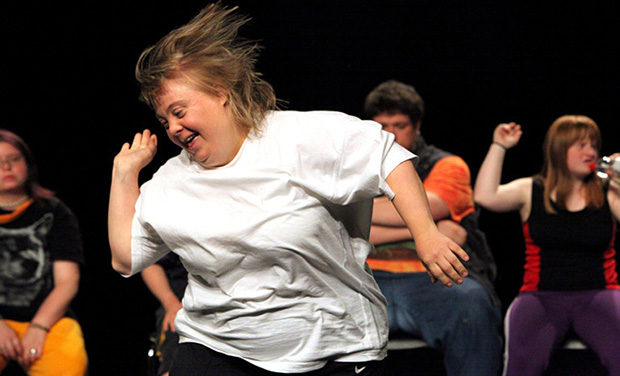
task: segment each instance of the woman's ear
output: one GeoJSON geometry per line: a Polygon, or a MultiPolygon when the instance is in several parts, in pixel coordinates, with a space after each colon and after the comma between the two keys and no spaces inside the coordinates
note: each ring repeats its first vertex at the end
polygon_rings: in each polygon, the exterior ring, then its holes
{"type": "Polygon", "coordinates": [[[222,106],[225,107],[230,103],[230,93],[222,87],[218,85],[215,89],[215,94],[219,101],[222,106]]]}

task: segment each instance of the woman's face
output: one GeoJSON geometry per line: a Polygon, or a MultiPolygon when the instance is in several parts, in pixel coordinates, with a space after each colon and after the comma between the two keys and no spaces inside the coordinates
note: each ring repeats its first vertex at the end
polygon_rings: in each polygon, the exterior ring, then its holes
{"type": "Polygon", "coordinates": [[[0,142],[0,194],[7,193],[21,194],[25,193],[24,187],[28,177],[28,172],[26,162],[23,156],[19,150],[11,144],[7,142],[0,142]]]}
{"type": "Polygon", "coordinates": [[[164,127],[171,141],[188,152],[194,161],[207,168],[223,166],[229,163],[233,160],[243,143],[247,135],[235,122],[225,96],[216,96],[207,94],[192,87],[180,79],[170,79],[163,84],[161,93],[157,98],[155,111],[158,119],[164,127]]]}
{"type": "Polygon", "coordinates": [[[598,153],[595,143],[594,145],[590,139],[584,138],[572,144],[567,151],[567,168],[572,175],[579,179],[583,179],[591,173],[591,164],[598,158],[598,153]]]}

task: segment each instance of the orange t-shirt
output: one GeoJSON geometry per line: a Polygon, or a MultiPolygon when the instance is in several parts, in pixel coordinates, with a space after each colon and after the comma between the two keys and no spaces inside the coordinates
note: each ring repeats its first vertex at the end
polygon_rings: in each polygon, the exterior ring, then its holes
{"type": "MultiPolygon", "coordinates": [[[[470,171],[464,160],[457,156],[450,156],[441,159],[436,163],[423,183],[425,190],[438,195],[446,204],[450,211],[450,218],[458,223],[463,218],[474,211],[474,205],[470,171]]],[[[378,251],[366,260],[371,269],[399,273],[424,272],[426,270],[417,256],[414,241],[406,241],[375,246],[378,251]]]]}

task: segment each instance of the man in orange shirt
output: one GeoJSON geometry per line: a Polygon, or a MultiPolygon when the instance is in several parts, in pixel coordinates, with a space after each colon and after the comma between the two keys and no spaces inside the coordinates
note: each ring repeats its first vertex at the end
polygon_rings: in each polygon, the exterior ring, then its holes
{"type": "Polygon", "coordinates": [[[431,346],[442,351],[448,376],[481,375],[496,376],[500,372],[502,360],[501,316],[498,299],[493,286],[496,270],[495,264],[484,235],[478,227],[468,167],[463,159],[426,143],[419,132],[424,112],[423,100],[412,86],[395,81],[387,81],[376,87],[366,98],[365,107],[366,116],[381,124],[384,130],[394,134],[396,142],[419,156],[417,171],[424,184],[432,214],[440,230],[457,242],[467,251],[471,259],[466,265],[470,274],[463,284],[448,288],[429,282],[425,267],[417,256],[411,234],[391,203],[386,197],[375,198],[370,239],[377,251],[367,260],[379,285],[387,299],[390,333],[401,332],[421,337],[431,346]]]}

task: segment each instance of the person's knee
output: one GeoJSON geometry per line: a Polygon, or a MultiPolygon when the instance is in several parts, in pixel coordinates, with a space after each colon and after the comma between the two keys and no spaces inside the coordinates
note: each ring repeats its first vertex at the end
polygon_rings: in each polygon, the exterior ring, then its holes
{"type": "Polygon", "coordinates": [[[58,365],[66,368],[63,374],[70,375],[84,375],[88,366],[88,357],[81,328],[79,324],[74,319],[68,318],[63,318],[54,325],[46,340],[43,353],[46,360],[50,359],[54,366],[58,365]]]}
{"type": "Polygon", "coordinates": [[[501,316],[498,309],[494,306],[486,290],[477,284],[471,287],[457,291],[450,298],[456,314],[459,320],[463,324],[473,326],[493,327],[494,325],[501,324],[501,316]]]}
{"type": "Polygon", "coordinates": [[[452,290],[447,298],[452,302],[465,309],[472,307],[487,307],[488,305],[492,305],[491,301],[487,292],[482,286],[476,283],[464,286],[458,286],[452,290]]]}
{"type": "Polygon", "coordinates": [[[493,304],[488,293],[484,288],[480,286],[481,287],[470,289],[467,295],[467,299],[470,303],[471,306],[476,307],[480,307],[484,309],[488,309],[493,306],[493,304]]]}

